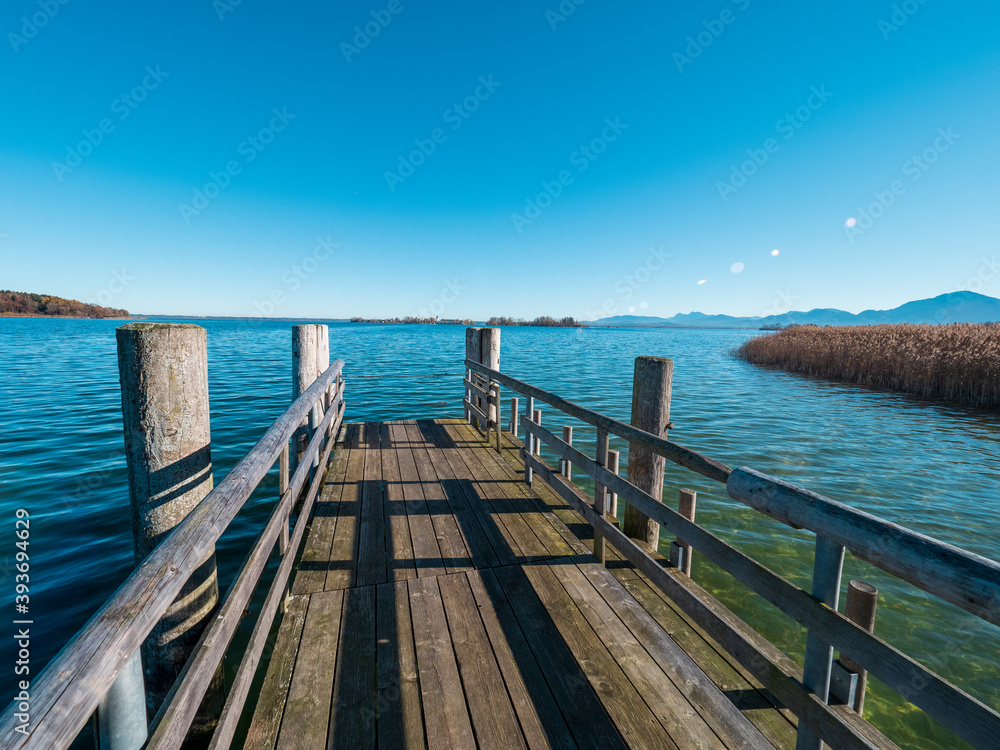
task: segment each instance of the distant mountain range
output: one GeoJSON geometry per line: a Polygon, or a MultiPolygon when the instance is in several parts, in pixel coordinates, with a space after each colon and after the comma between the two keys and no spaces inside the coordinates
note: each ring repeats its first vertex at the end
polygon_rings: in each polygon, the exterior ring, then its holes
{"type": "Polygon", "coordinates": [[[836,325],[863,325],[909,323],[933,323],[942,324],[963,322],[980,323],[1000,321],[1000,299],[994,298],[968,291],[945,294],[929,299],[910,302],[890,310],[868,310],[855,314],[836,309],[815,309],[805,312],[794,311],[779,315],[744,317],[721,315],[710,315],[698,312],[679,314],[669,318],[625,315],[600,319],[586,324],[593,327],[661,327],[684,328],[737,328],[758,329],[764,326],[786,326],[795,324],[836,325]]]}

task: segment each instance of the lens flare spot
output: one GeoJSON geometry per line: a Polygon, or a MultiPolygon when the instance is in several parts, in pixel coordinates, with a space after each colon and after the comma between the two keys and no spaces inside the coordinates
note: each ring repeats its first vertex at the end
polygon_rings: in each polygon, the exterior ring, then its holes
{"type": "Polygon", "coordinates": [[[628,309],[629,313],[634,313],[636,310],[637,309],[633,306],[630,306],[628,309]]]}
{"type": "Polygon", "coordinates": [[[854,217],[849,217],[845,222],[845,226],[849,228],[854,228],[857,224],[857,219],[854,217]]]}
{"type": "Polygon", "coordinates": [[[775,257],[780,255],[780,250],[778,249],[773,249],[770,253],[771,256],[775,257]]]}
{"type": "Polygon", "coordinates": [[[639,304],[640,309],[647,309],[648,307],[648,303],[647,301],[643,301],[639,304]]]}
{"type": "Polygon", "coordinates": [[[737,262],[732,264],[730,268],[731,272],[735,274],[741,273],[745,268],[745,264],[741,262],[737,262]]]}
{"type": "Polygon", "coordinates": [[[698,285],[703,285],[707,283],[707,279],[702,279],[697,282],[698,285]]]}

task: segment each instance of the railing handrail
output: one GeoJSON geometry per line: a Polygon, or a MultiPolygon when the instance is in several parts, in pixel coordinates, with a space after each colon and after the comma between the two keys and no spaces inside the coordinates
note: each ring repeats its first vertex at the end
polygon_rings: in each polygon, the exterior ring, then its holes
{"type": "Polygon", "coordinates": [[[727,492],[735,499],[793,528],[803,528],[828,537],[842,544],[858,557],[900,578],[993,624],[1000,625],[1000,564],[991,560],[856,509],[783,480],[745,468],[734,470],[724,464],[687,448],[568,401],[541,389],[467,359],[467,366],[517,391],[545,402],[569,415],[647,448],[669,460],[727,485],[727,492]],[[864,526],[866,540],[856,539],[838,530],[854,523],[864,526]],[[878,550],[873,539],[883,534],[882,548],[878,550]],[[836,523],[837,530],[825,528],[822,521],[836,523]],[[924,564],[914,565],[919,556],[924,564]],[[962,586],[959,577],[968,579],[962,586]],[[718,468],[717,474],[707,467],[718,468]]]}
{"type": "Polygon", "coordinates": [[[6,747],[66,747],[72,742],[94,712],[122,668],[136,652],[197,567],[213,549],[216,542],[274,464],[282,450],[316,404],[322,400],[334,379],[341,373],[345,362],[339,358],[279,416],[267,431],[226,476],[144,560],[32,682],[31,723],[28,736],[15,731],[14,704],[5,710],[0,720],[6,747]]]}
{"type": "Polygon", "coordinates": [[[723,463],[670,441],[576,404],[549,392],[509,376],[472,360],[466,359],[465,363],[467,367],[527,396],[538,399],[582,421],[601,428],[631,442],[645,446],[659,455],[715,481],[726,484],[732,469],[723,463]]]}

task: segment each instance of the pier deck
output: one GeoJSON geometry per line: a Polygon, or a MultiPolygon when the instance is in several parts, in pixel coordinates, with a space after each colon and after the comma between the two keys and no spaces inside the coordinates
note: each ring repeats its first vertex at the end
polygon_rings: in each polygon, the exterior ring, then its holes
{"type": "Polygon", "coordinates": [[[591,553],[592,528],[536,476],[532,488],[522,481],[517,442],[506,433],[500,455],[464,420],[441,420],[385,423],[346,423],[341,430],[311,520],[288,602],[255,709],[246,745],[251,748],[403,747],[460,748],[575,747],[626,748],[753,748],[794,747],[796,721],[719,648],[621,557],[598,566],[591,553]]]}

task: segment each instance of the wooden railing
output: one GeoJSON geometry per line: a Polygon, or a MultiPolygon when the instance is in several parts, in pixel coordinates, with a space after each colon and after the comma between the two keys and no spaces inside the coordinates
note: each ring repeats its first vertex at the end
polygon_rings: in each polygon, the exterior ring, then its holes
{"type": "Polygon", "coordinates": [[[228,694],[211,741],[211,748],[229,748],[276,614],[286,599],[292,566],[344,415],[342,360],[337,360],[276,420],[254,447],[175,529],[145,559],[114,594],[32,682],[31,723],[27,735],[15,730],[14,707],[3,713],[2,748],[67,748],[94,714],[117,679],[138,657],[139,649],[201,561],[214,550],[214,545],[275,463],[279,463],[279,499],[271,515],[159,712],[150,724],[147,748],[167,749],[180,747],[233,637],[276,544],[282,557],[228,694]],[[308,445],[293,475],[289,478],[289,441],[307,418],[310,426],[308,445]],[[290,516],[304,488],[306,493],[293,531],[289,532],[290,516]]]}
{"type": "MultiPolygon", "coordinates": [[[[522,454],[528,484],[536,473],[595,528],[595,558],[604,562],[605,542],[612,545],[706,631],[799,719],[798,749],[820,747],[822,740],[837,748],[894,747],[893,743],[845,705],[827,705],[831,679],[852,677],[832,661],[835,648],[975,747],[996,747],[1000,733],[999,713],[837,612],[844,550],[991,623],[1000,624],[1000,564],[751,469],[736,469],[670,441],[585,408],[467,358],[466,368],[491,384],[500,384],[526,397],[526,409],[519,415],[527,437],[522,454]],[[615,435],[724,485],[731,497],[796,529],[806,529],[817,534],[812,591],[804,591],[608,469],[608,435],[615,435]],[[807,629],[806,661],[803,669],[674,567],[667,567],[625,534],[607,516],[607,493],[614,493],[807,629]],[[597,455],[593,459],[541,426],[534,407],[537,399],[597,429],[597,455]],[[594,499],[538,456],[538,443],[544,444],[565,462],[587,474],[595,483],[594,499]]],[[[500,394],[496,394],[496,428],[500,421],[500,394]]],[[[512,428],[519,416],[511,415],[512,428]]]]}

